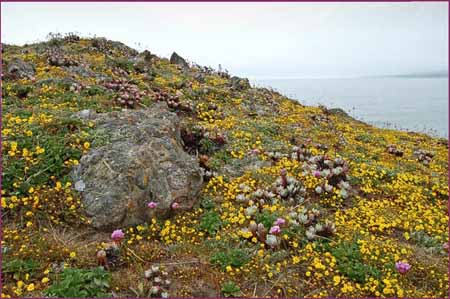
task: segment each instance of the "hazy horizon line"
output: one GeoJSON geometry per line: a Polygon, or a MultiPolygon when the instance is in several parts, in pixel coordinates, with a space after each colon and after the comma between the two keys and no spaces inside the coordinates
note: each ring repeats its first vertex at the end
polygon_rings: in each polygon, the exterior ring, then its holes
{"type": "Polygon", "coordinates": [[[289,80],[312,79],[353,79],[376,78],[412,78],[410,79],[419,78],[448,78],[448,72],[444,73],[439,73],[433,74],[419,74],[415,73],[405,74],[390,74],[368,75],[347,75],[339,76],[335,75],[327,76],[329,75],[317,76],[303,76],[299,75],[293,76],[275,76],[253,75],[243,75],[250,80],[289,80]]]}

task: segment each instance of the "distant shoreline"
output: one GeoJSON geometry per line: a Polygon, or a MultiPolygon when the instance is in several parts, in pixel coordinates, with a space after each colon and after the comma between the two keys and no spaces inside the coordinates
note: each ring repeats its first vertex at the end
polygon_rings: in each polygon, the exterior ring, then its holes
{"type": "Polygon", "coordinates": [[[312,77],[290,76],[272,76],[274,77],[266,76],[242,76],[254,81],[257,80],[323,80],[330,79],[337,80],[354,79],[387,78],[401,78],[420,79],[424,79],[428,78],[432,79],[439,78],[448,78],[448,73],[438,73],[434,74],[408,74],[386,75],[381,75],[359,76],[352,76],[332,77],[334,76],[326,77],[312,77]]]}
{"type": "MultiPolygon", "coordinates": [[[[275,77],[272,79],[250,79],[251,84],[256,87],[269,87],[305,105],[312,106],[324,105],[328,108],[341,108],[350,116],[354,119],[379,128],[398,130],[408,132],[424,133],[430,136],[448,139],[448,128],[444,128],[441,124],[449,122],[443,119],[440,123],[436,123],[428,117],[423,119],[423,122],[418,123],[407,120],[399,120],[396,116],[386,117],[371,117],[366,114],[378,108],[365,104],[367,98],[373,101],[376,96],[382,105],[384,102],[379,98],[391,97],[391,99],[397,98],[403,94],[398,95],[394,93],[383,94],[370,87],[377,86],[391,86],[390,89],[396,86],[403,87],[402,90],[408,89],[421,84],[417,81],[438,82],[438,86],[448,89],[448,77],[421,77],[409,75],[409,76],[398,75],[392,76],[339,78],[286,78],[275,77]],[[359,98],[362,102],[341,103],[338,98],[359,98]],[[361,84],[365,86],[361,94],[361,88],[355,88],[361,84]],[[358,107],[358,113],[352,111],[352,107],[358,107]],[[300,88],[293,88],[293,86],[300,86],[300,88]],[[344,89],[343,94],[339,91],[344,89]],[[394,83],[398,81],[400,84],[394,83]]],[[[394,106],[387,110],[379,109],[379,115],[383,115],[398,108],[394,106]]],[[[448,95],[447,92],[439,96],[448,102],[448,95]]],[[[443,109],[447,110],[448,106],[445,103],[441,105],[443,109]]],[[[419,104],[422,110],[428,108],[419,104]]],[[[426,98],[434,93],[424,95],[426,98]]],[[[412,119],[418,116],[411,116],[412,119]]],[[[407,111],[404,113],[411,113],[407,111]]]]}
{"type": "Polygon", "coordinates": [[[436,72],[438,73],[434,73],[420,74],[421,73],[413,74],[403,74],[393,75],[375,76],[371,76],[365,78],[368,78],[374,77],[377,78],[422,78],[448,78],[448,73],[442,73],[436,72]]]}

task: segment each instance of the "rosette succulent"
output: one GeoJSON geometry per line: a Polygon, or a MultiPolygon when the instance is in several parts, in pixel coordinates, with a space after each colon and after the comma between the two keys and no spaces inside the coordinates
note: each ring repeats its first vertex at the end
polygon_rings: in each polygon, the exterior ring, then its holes
{"type": "Polygon", "coordinates": [[[318,238],[318,237],[329,238],[335,235],[336,231],[335,224],[327,220],[325,223],[317,223],[313,226],[309,226],[305,233],[308,240],[314,240],[318,238]]]}
{"type": "Polygon", "coordinates": [[[273,247],[271,248],[278,246],[280,244],[280,240],[276,236],[272,234],[268,234],[266,237],[265,242],[268,246],[273,247]]]}
{"type": "Polygon", "coordinates": [[[193,110],[193,105],[191,101],[184,101],[183,103],[178,95],[172,95],[158,88],[154,88],[153,90],[154,92],[153,97],[155,101],[164,101],[167,103],[168,107],[173,109],[175,110],[179,110],[188,112],[192,112],[193,110]]]}
{"type": "Polygon", "coordinates": [[[404,152],[398,149],[396,145],[390,144],[392,145],[388,145],[387,150],[388,153],[396,156],[401,157],[404,155],[404,152]]]}
{"type": "Polygon", "coordinates": [[[291,159],[299,161],[305,161],[310,158],[312,154],[310,150],[307,149],[305,144],[301,144],[300,146],[294,146],[292,149],[291,155],[291,159]]]}
{"type": "Polygon", "coordinates": [[[115,79],[109,82],[104,83],[104,87],[114,92],[114,99],[115,103],[121,106],[129,108],[133,108],[141,102],[142,98],[146,95],[146,91],[141,91],[137,85],[129,83],[126,79],[115,79]]]}
{"type": "Polygon", "coordinates": [[[429,165],[429,164],[434,156],[434,154],[430,152],[419,149],[419,150],[414,151],[414,155],[416,156],[418,161],[425,165],[429,165]]]}
{"type": "Polygon", "coordinates": [[[274,182],[273,187],[273,191],[280,196],[282,200],[289,202],[291,204],[301,204],[304,200],[304,195],[306,194],[306,190],[299,181],[292,177],[287,175],[287,171],[283,168],[280,172],[280,177],[274,182]]]}

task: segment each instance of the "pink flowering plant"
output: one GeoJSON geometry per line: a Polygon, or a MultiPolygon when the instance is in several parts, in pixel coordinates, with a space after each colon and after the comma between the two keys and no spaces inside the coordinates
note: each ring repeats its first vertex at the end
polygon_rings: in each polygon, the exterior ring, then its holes
{"type": "Polygon", "coordinates": [[[156,208],[158,204],[156,202],[152,201],[150,202],[149,202],[147,206],[149,207],[147,208],[154,209],[156,208]]]}
{"type": "Polygon", "coordinates": [[[277,218],[277,219],[274,223],[274,225],[281,227],[286,224],[286,220],[282,218],[277,218]]]}
{"type": "Polygon", "coordinates": [[[280,233],[281,231],[281,230],[280,226],[276,225],[275,225],[271,227],[269,232],[270,234],[274,234],[275,235],[280,233]]]}
{"type": "Polygon", "coordinates": [[[124,237],[124,234],[122,230],[120,229],[116,230],[115,229],[111,235],[111,239],[117,244],[119,244],[124,237]]]}
{"type": "Polygon", "coordinates": [[[408,272],[411,268],[411,265],[409,263],[401,261],[395,263],[395,267],[399,273],[404,274],[408,272]]]}

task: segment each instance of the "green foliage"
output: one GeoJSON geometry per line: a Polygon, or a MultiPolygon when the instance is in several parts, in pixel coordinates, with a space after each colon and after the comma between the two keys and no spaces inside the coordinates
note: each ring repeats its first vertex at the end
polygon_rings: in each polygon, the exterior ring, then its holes
{"type": "Polygon", "coordinates": [[[105,90],[104,89],[99,87],[100,86],[92,86],[88,88],[84,90],[83,90],[82,94],[84,95],[91,96],[97,95],[101,95],[105,94],[105,90]]]}
{"type": "Polygon", "coordinates": [[[223,239],[217,240],[215,238],[211,238],[203,241],[202,245],[209,250],[215,250],[213,251],[221,250],[225,250],[225,252],[230,245],[228,241],[223,239]]]}
{"type": "Polygon", "coordinates": [[[130,72],[134,70],[134,65],[132,61],[125,57],[118,57],[114,59],[110,59],[109,62],[114,66],[122,69],[128,72],[130,72]]]}
{"type": "Polygon", "coordinates": [[[151,288],[147,285],[149,284],[144,284],[143,282],[139,282],[136,288],[130,287],[129,288],[137,298],[147,298],[152,297],[151,288]]]}
{"type": "Polygon", "coordinates": [[[363,143],[376,143],[381,145],[382,143],[384,146],[385,142],[385,139],[381,136],[377,136],[376,134],[370,133],[362,133],[364,134],[357,135],[354,139],[363,143]]]}
{"type": "Polygon", "coordinates": [[[208,138],[202,138],[199,143],[199,146],[200,152],[206,154],[212,152],[215,146],[215,144],[208,138]]]}
{"type": "Polygon", "coordinates": [[[362,135],[357,135],[355,138],[355,140],[360,141],[364,143],[370,143],[372,139],[372,136],[369,134],[360,134],[362,135]]]}
{"type": "Polygon", "coordinates": [[[210,234],[215,234],[217,231],[222,225],[222,221],[219,215],[216,211],[210,210],[203,214],[202,219],[201,217],[199,228],[206,231],[210,234]]]}
{"type": "Polygon", "coordinates": [[[227,150],[223,149],[215,153],[214,158],[222,161],[226,164],[230,162],[232,160],[232,156],[231,155],[227,150]]]}
{"type": "Polygon", "coordinates": [[[208,162],[208,166],[213,170],[219,170],[221,167],[223,163],[223,161],[219,159],[218,159],[213,156],[208,162]]]}
{"type": "MultiPolygon", "coordinates": [[[[79,120],[61,115],[61,117],[56,117],[53,123],[42,126],[33,124],[27,126],[28,130],[32,132],[32,136],[29,136],[16,134],[13,140],[7,140],[17,142],[19,150],[25,148],[32,150],[39,146],[45,149],[44,153],[38,156],[37,163],[27,165],[25,159],[17,159],[8,155],[4,155],[3,166],[3,189],[8,191],[12,194],[25,194],[29,187],[46,184],[50,182],[51,175],[62,179],[71,170],[64,165],[64,161],[71,159],[80,159],[82,154],[82,149],[71,147],[71,143],[76,143],[77,138],[82,140],[82,128],[85,131],[91,131],[79,120]],[[23,178],[19,189],[13,187],[13,182],[23,178]],[[26,170],[25,166],[29,167],[26,170]]],[[[26,114],[21,117],[28,117],[26,114]]]]}
{"type": "Polygon", "coordinates": [[[373,277],[377,279],[381,279],[381,272],[377,269],[372,266],[365,263],[361,254],[359,246],[356,240],[351,241],[346,241],[339,243],[335,248],[331,248],[331,252],[335,257],[337,261],[337,265],[340,272],[345,275],[352,280],[359,283],[364,283],[368,277],[373,277]]]}
{"type": "MultiPolygon", "coordinates": [[[[357,152],[365,154],[369,151],[364,146],[356,145],[355,148],[357,152]]],[[[367,162],[371,161],[367,158],[359,157],[360,161],[362,162],[369,161],[367,162]]]]}
{"type": "Polygon", "coordinates": [[[286,250],[282,249],[277,251],[276,251],[272,254],[271,254],[269,258],[269,262],[272,264],[281,263],[289,259],[289,252],[286,250]]]}
{"type": "Polygon", "coordinates": [[[215,254],[211,257],[211,263],[220,266],[222,270],[225,270],[227,266],[232,266],[238,268],[246,264],[250,259],[249,255],[243,250],[238,248],[233,249],[229,250],[226,252],[219,252],[215,254]]]}
{"type": "Polygon", "coordinates": [[[7,260],[3,262],[2,271],[4,274],[8,274],[13,275],[13,279],[20,280],[21,277],[28,273],[28,274],[32,274],[33,272],[39,268],[39,266],[38,262],[32,259],[28,259],[24,260],[20,259],[14,259],[10,260],[7,260]]]}
{"type": "Polygon", "coordinates": [[[63,41],[63,37],[61,33],[56,33],[50,32],[47,36],[48,41],[47,43],[51,46],[58,47],[62,45],[63,41]]]}
{"type": "MultiPolygon", "coordinates": [[[[281,233],[281,235],[286,235],[290,238],[295,238],[300,235],[303,236],[305,233],[305,228],[306,227],[298,225],[300,226],[291,226],[284,228],[282,228],[281,233]]],[[[308,244],[308,240],[301,239],[301,241],[306,241],[305,246],[307,242],[308,244]]],[[[320,239],[318,240],[325,241],[324,239],[320,239]]],[[[318,241],[317,239],[316,241],[318,241]]]]}
{"type": "Polygon", "coordinates": [[[227,281],[229,282],[224,283],[221,289],[223,296],[228,297],[235,297],[240,296],[241,292],[240,288],[233,282],[231,281],[227,281]]]}
{"type": "Polygon", "coordinates": [[[278,217],[276,214],[273,214],[266,211],[259,213],[256,216],[256,221],[257,223],[261,223],[266,227],[264,228],[270,229],[273,225],[273,224],[278,217]]]}
{"type": "Polygon", "coordinates": [[[251,172],[251,177],[257,181],[263,183],[268,184],[272,184],[274,179],[273,178],[272,174],[262,173],[256,169],[252,169],[251,172]]]}
{"type": "Polygon", "coordinates": [[[428,235],[423,231],[416,231],[411,233],[411,238],[414,242],[422,247],[429,248],[441,248],[441,243],[437,240],[435,238],[431,237],[428,235]]]}
{"type": "Polygon", "coordinates": [[[215,206],[214,202],[208,197],[206,197],[201,200],[200,205],[202,208],[206,210],[210,210],[214,208],[215,206]]]}
{"type": "Polygon", "coordinates": [[[92,269],[84,269],[66,268],[62,273],[59,281],[50,286],[44,293],[46,296],[53,297],[73,298],[77,297],[79,298],[94,297],[111,297],[107,292],[111,278],[111,274],[106,271],[103,268],[99,267],[92,269]]]}
{"type": "Polygon", "coordinates": [[[27,97],[29,93],[33,90],[33,86],[29,85],[21,85],[18,84],[14,85],[14,86],[12,90],[16,95],[16,96],[22,99],[27,97]]]}
{"type": "MultiPolygon", "coordinates": [[[[261,122],[254,122],[252,125],[254,129],[262,134],[262,136],[266,138],[270,136],[270,137],[274,137],[279,135],[280,126],[279,125],[275,123],[267,122],[259,121],[261,122]]],[[[272,141],[272,139],[269,140],[272,141]]]]}
{"type": "Polygon", "coordinates": [[[144,289],[144,285],[141,281],[136,288],[130,287],[129,288],[137,298],[141,298],[149,296],[148,295],[148,291],[144,289]]]}

